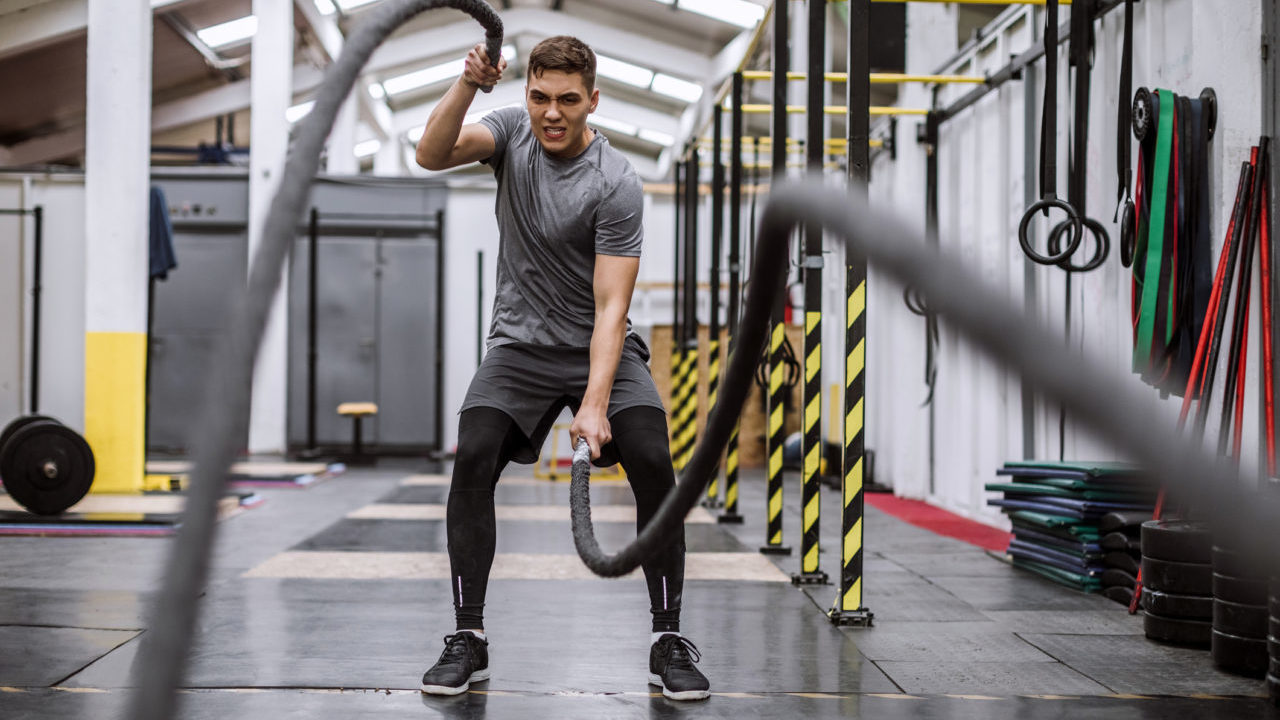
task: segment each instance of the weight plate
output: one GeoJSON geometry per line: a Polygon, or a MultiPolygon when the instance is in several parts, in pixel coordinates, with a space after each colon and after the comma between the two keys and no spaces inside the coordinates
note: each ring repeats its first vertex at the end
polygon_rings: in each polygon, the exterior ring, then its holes
{"type": "Polygon", "coordinates": [[[1103,558],[1104,567],[1122,570],[1131,575],[1137,575],[1139,568],[1139,561],[1126,551],[1116,551],[1105,554],[1103,558]]]}
{"type": "Polygon", "coordinates": [[[1247,557],[1235,551],[1215,544],[1212,548],[1212,557],[1211,561],[1215,572],[1224,575],[1238,578],[1255,579],[1266,577],[1265,573],[1258,571],[1262,568],[1253,566],[1247,557]]]}
{"type": "Polygon", "coordinates": [[[1190,619],[1210,621],[1213,613],[1213,601],[1212,597],[1172,594],[1144,587],[1142,593],[1142,606],[1144,610],[1159,616],[1178,619],[1190,619]]]}
{"type": "Polygon", "coordinates": [[[1136,584],[1136,579],[1134,575],[1121,569],[1113,568],[1107,568],[1102,573],[1100,579],[1104,587],[1121,587],[1131,590],[1135,588],[1136,584]]]}
{"type": "Polygon", "coordinates": [[[1152,99],[1149,89],[1141,87],[1135,93],[1131,114],[1131,121],[1135,137],[1140,141],[1144,140],[1150,127],[1154,121],[1155,113],[1152,103],[1152,99]]]}
{"type": "Polygon", "coordinates": [[[1280,706],[1280,679],[1269,672],[1266,678],[1266,682],[1268,694],[1274,705],[1280,706]]]}
{"type": "Polygon", "coordinates": [[[1142,561],[1142,572],[1145,585],[1155,590],[1184,595],[1212,596],[1212,570],[1210,565],[1176,562],[1144,557],[1142,561]]]}
{"type": "Polygon", "coordinates": [[[1205,87],[1199,97],[1207,114],[1207,123],[1208,137],[1211,141],[1216,133],[1217,115],[1217,97],[1214,89],[1210,87],[1205,87]]]}
{"type": "Polygon", "coordinates": [[[1127,607],[1132,603],[1133,591],[1131,588],[1119,586],[1104,587],[1102,591],[1103,596],[1120,603],[1127,607]]]}
{"type": "Polygon", "coordinates": [[[1232,577],[1214,572],[1213,577],[1213,594],[1215,598],[1244,605],[1265,606],[1268,598],[1267,583],[1261,579],[1232,577]]]}
{"type": "Polygon", "coordinates": [[[1273,583],[1271,592],[1268,601],[1268,610],[1270,615],[1274,617],[1280,618],[1280,594],[1275,593],[1275,584],[1273,583]]]}
{"type": "Polygon", "coordinates": [[[1142,552],[1145,557],[1182,563],[1209,564],[1211,560],[1209,528],[1207,524],[1180,520],[1148,520],[1141,525],[1141,542],[1142,552]]]}
{"type": "Polygon", "coordinates": [[[1268,635],[1280,638],[1280,619],[1272,615],[1269,615],[1268,624],[1268,635]]]}
{"type": "Polygon", "coordinates": [[[1147,638],[1164,642],[1198,647],[1206,649],[1210,648],[1212,629],[1211,624],[1207,621],[1172,618],[1168,618],[1144,612],[1144,632],[1147,638]]]}
{"type": "Polygon", "coordinates": [[[1127,535],[1120,531],[1116,531],[1107,534],[1100,539],[1099,544],[1102,549],[1108,551],[1117,551],[1130,552],[1136,554],[1140,553],[1140,541],[1127,535]]]}
{"type": "Polygon", "coordinates": [[[1268,656],[1273,660],[1280,660],[1280,640],[1274,635],[1268,635],[1267,640],[1268,656]]]}
{"type": "Polygon", "coordinates": [[[1213,603],[1213,628],[1220,632],[1245,638],[1261,640],[1267,636],[1268,615],[1265,606],[1246,605],[1215,599],[1213,603]]]}
{"type": "Polygon", "coordinates": [[[14,500],[33,513],[41,515],[57,515],[83,498],[91,486],[95,472],[94,457],[86,441],[73,430],[61,424],[45,421],[28,424],[14,432],[0,451],[0,475],[7,491],[14,500]]]}
{"type": "Polygon", "coordinates": [[[1214,630],[1211,634],[1211,653],[1215,667],[1235,673],[1252,677],[1262,678],[1268,672],[1270,661],[1267,654],[1267,646],[1264,640],[1240,637],[1214,630]]]}
{"type": "Polygon", "coordinates": [[[1275,676],[1280,677],[1280,660],[1269,659],[1268,664],[1268,674],[1275,676]]]}
{"type": "Polygon", "coordinates": [[[47,416],[34,414],[32,415],[27,415],[16,418],[6,425],[2,432],[0,430],[0,448],[2,448],[15,431],[32,423],[44,421],[59,423],[57,419],[47,416]]]}
{"type": "Polygon", "coordinates": [[[1151,513],[1143,511],[1116,511],[1104,515],[1099,519],[1098,526],[1099,532],[1105,534],[1118,531],[1136,530],[1141,524],[1151,519],[1151,513]]]}

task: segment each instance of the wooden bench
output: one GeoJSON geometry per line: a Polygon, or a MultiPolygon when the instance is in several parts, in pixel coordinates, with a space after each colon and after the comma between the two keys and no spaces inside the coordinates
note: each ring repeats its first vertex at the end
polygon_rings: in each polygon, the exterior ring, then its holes
{"type": "Polygon", "coordinates": [[[367,402],[346,402],[338,405],[337,412],[340,416],[351,417],[353,422],[353,431],[352,452],[348,461],[354,464],[368,463],[372,460],[364,455],[362,436],[362,422],[365,416],[375,416],[379,413],[377,403],[367,402]]]}

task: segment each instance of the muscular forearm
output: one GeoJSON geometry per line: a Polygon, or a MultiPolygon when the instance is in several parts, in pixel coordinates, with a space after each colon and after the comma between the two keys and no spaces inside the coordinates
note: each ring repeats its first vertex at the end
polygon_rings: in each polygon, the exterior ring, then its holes
{"type": "Polygon", "coordinates": [[[448,160],[458,140],[466,113],[475,97],[478,87],[463,77],[459,77],[431,113],[416,148],[416,159],[419,165],[429,169],[434,169],[444,165],[448,160]]]}
{"type": "Polygon", "coordinates": [[[613,383],[620,359],[626,332],[626,314],[605,313],[597,313],[590,348],[590,368],[587,388],[583,398],[583,405],[603,412],[607,410],[613,383]]]}

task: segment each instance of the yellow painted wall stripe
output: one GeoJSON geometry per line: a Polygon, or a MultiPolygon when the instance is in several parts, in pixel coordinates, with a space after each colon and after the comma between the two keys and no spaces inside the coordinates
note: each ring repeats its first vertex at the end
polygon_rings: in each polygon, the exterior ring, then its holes
{"type": "Polygon", "coordinates": [[[93,452],[96,466],[96,476],[90,491],[110,493],[138,493],[142,491],[145,474],[145,392],[146,334],[122,332],[87,332],[85,338],[85,416],[84,435],[93,452]]]}

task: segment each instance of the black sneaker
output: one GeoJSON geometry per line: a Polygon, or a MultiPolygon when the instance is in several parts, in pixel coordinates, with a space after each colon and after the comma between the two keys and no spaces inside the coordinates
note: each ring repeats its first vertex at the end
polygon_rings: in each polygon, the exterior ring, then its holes
{"type": "Polygon", "coordinates": [[[662,688],[664,696],[673,700],[699,700],[709,697],[709,680],[692,664],[700,660],[700,653],[691,641],[679,635],[673,634],[664,634],[652,646],[650,656],[650,669],[649,682],[662,688]]]}
{"type": "Polygon", "coordinates": [[[473,633],[463,631],[444,637],[446,647],[437,663],[423,675],[421,690],[425,693],[443,695],[457,695],[466,691],[471,683],[488,679],[490,675],[487,648],[487,641],[478,637],[473,633]]]}

